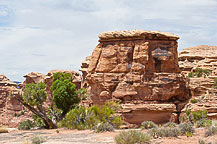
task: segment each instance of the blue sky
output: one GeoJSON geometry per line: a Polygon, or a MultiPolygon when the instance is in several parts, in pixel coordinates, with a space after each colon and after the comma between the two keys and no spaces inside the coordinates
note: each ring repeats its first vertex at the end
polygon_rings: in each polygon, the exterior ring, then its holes
{"type": "Polygon", "coordinates": [[[104,31],[140,29],[147,30],[156,30],[174,33],[180,36],[179,45],[179,51],[186,47],[201,45],[217,45],[217,0],[0,0],[0,50],[1,54],[0,59],[0,73],[4,74],[12,80],[24,81],[23,75],[33,71],[40,72],[45,74],[52,69],[68,69],[78,71],[82,61],[85,57],[90,55],[98,42],[98,34],[104,31]]]}

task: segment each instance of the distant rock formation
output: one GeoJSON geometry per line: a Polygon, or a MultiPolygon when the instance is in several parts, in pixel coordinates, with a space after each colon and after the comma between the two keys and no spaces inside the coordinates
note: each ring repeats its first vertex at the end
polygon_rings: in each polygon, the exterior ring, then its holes
{"type": "Polygon", "coordinates": [[[186,100],[189,99],[189,89],[184,77],[180,74],[180,70],[178,65],[177,42],[179,37],[173,34],[169,33],[154,31],[133,30],[131,31],[124,31],[104,32],[99,35],[99,43],[93,52],[89,62],[88,71],[86,71],[87,67],[82,71],[86,77],[84,77],[90,87],[89,92],[91,94],[91,98],[94,104],[102,105],[105,101],[110,100],[121,101],[123,109],[123,116],[125,121],[134,124],[139,124],[145,120],[151,120],[157,123],[164,123],[171,120],[176,121],[178,117],[177,115],[181,110],[186,100]]]}
{"type": "Polygon", "coordinates": [[[18,116],[20,117],[15,117],[15,113],[18,114],[23,110],[25,109],[16,99],[12,97],[12,95],[16,95],[19,96],[19,89],[17,88],[17,84],[12,82],[5,76],[1,74],[0,75],[0,125],[6,125],[10,127],[16,127],[20,121],[27,119],[31,116],[30,115],[28,112],[23,115],[18,116]]]}
{"type": "Polygon", "coordinates": [[[192,109],[192,111],[207,109],[209,118],[213,118],[217,119],[217,108],[216,110],[217,104],[217,90],[213,88],[214,80],[214,78],[217,78],[217,46],[199,45],[200,46],[191,47],[183,49],[179,54],[179,65],[181,69],[183,74],[188,75],[188,73],[192,72],[197,68],[212,70],[211,74],[209,76],[195,77],[189,77],[189,85],[191,90],[192,98],[193,99],[197,99],[198,102],[194,103],[193,104],[190,100],[189,102],[182,111],[183,113],[188,109],[192,109]]]}

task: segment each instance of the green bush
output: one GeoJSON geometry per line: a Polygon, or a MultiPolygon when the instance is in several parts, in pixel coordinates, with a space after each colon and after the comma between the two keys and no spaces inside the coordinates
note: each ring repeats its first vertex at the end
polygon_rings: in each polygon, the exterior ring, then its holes
{"type": "Polygon", "coordinates": [[[4,128],[0,128],[0,133],[8,133],[8,130],[4,128]]]}
{"type": "Polygon", "coordinates": [[[129,130],[131,131],[124,131],[120,133],[120,134],[115,137],[115,142],[118,144],[142,144],[146,143],[151,140],[151,136],[149,134],[143,133],[139,131],[133,130],[129,130]]]}
{"type": "Polygon", "coordinates": [[[217,127],[213,126],[209,127],[205,133],[205,137],[211,136],[217,134],[217,127]]]}
{"type": "Polygon", "coordinates": [[[31,143],[34,144],[40,144],[46,141],[45,138],[39,135],[35,135],[31,137],[31,143]]]}
{"type": "Polygon", "coordinates": [[[165,128],[154,128],[149,130],[148,133],[149,134],[154,137],[177,137],[177,136],[181,135],[181,130],[179,128],[175,127],[171,128],[167,127],[165,128]]]}
{"type": "Polygon", "coordinates": [[[141,123],[141,127],[142,129],[146,129],[157,128],[158,127],[157,124],[153,123],[155,122],[149,121],[145,121],[141,123]]]}
{"type": "Polygon", "coordinates": [[[198,142],[200,144],[206,144],[205,140],[199,139],[198,142]]]}
{"type": "Polygon", "coordinates": [[[40,128],[42,128],[46,126],[44,122],[41,118],[34,114],[33,113],[32,117],[34,121],[35,125],[36,126],[40,128]]]}
{"type": "Polygon", "coordinates": [[[213,88],[217,89],[217,78],[214,78],[214,81],[213,88]]]}
{"type": "Polygon", "coordinates": [[[191,99],[191,103],[195,104],[196,103],[199,101],[196,99],[191,99]]]}
{"type": "Polygon", "coordinates": [[[205,109],[206,110],[201,110],[193,111],[193,112],[189,109],[187,110],[186,111],[186,117],[183,116],[183,121],[190,121],[191,123],[195,123],[200,120],[208,118],[207,117],[207,110],[205,109]]]}
{"type": "Polygon", "coordinates": [[[110,131],[114,131],[114,127],[109,123],[100,123],[96,126],[95,131],[96,132],[101,132],[110,131]]]}
{"type": "Polygon", "coordinates": [[[196,68],[193,72],[188,73],[187,77],[202,77],[203,75],[206,76],[210,75],[212,72],[212,70],[204,69],[200,68],[196,68]]]}
{"type": "Polygon", "coordinates": [[[182,134],[193,133],[195,132],[195,130],[192,123],[188,122],[184,122],[186,123],[182,123],[179,125],[179,129],[180,129],[182,134]]]}
{"type": "Polygon", "coordinates": [[[83,106],[73,109],[67,113],[65,118],[60,122],[59,126],[62,127],[66,127],[70,129],[92,129],[98,125],[100,123],[104,124],[107,123],[111,124],[114,128],[120,128],[118,127],[122,124],[122,120],[120,116],[116,116],[113,109],[105,105],[101,107],[97,106],[92,106],[88,108],[82,107],[83,106]]]}
{"type": "Polygon", "coordinates": [[[173,128],[177,126],[177,124],[172,122],[169,122],[165,124],[162,126],[165,127],[173,128]]]}
{"type": "Polygon", "coordinates": [[[197,126],[195,127],[210,127],[212,125],[212,121],[210,120],[204,119],[200,119],[202,120],[198,120],[195,125],[197,126]]]}
{"type": "Polygon", "coordinates": [[[18,128],[20,130],[28,130],[34,127],[34,123],[33,122],[29,120],[25,120],[25,121],[19,123],[18,128]]]}

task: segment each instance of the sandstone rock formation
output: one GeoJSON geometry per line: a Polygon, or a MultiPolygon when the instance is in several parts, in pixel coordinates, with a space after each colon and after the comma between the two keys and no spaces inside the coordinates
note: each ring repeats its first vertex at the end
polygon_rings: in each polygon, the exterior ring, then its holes
{"type": "Polygon", "coordinates": [[[155,31],[131,30],[133,31],[126,31],[104,32],[99,35],[99,43],[93,52],[89,64],[86,79],[90,88],[91,98],[94,104],[102,104],[107,100],[114,100],[122,102],[124,121],[135,124],[139,124],[145,120],[153,120],[158,123],[168,122],[175,114],[180,112],[184,102],[189,98],[189,91],[185,79],[180,73],[178,64],[177,43],[179,37],[173,34],[155,31]],[[158,108],[153,108],[153,104],[160,107],[158,108]]]}
{"type": "Polygon", "coordinates": [[[212,70],[212,72],[209,76],[195,77],[190,77],[189,80],[189,85],[191,90],[192,98],[193,99],[197,99],[198,102],[194,103],[193,104],[190,100],[189,102],[182,111],[183,114],[187,109],[191,109],[193,111],[207,109],[209,118],[213,118],[217,119],[217,108],[216,110],[217,104],[217,90],[213,88],[214,80],[214,78],[217,78],[217,46],[200,45],[198,46],[183,49],[179,54],[179,65],[181,69],[183,74],[187,75],[188,73],[193,71],[197,68],[207,69],[212,70]]]}
{"type": "Polygon", "coordinates": [[[29,118],[29,113],[25,113],[19,117],[14,117],[15,113],[18,114],[23,110],[24,110],[24,107],[16,99],[11,96],[14,95],[19,95],[19,89],[17,88],[17,84],[12,82],[5,76],[1,74],[0,75],[0,125],[7,125],[10,127],[15,127],[19,125],[17,124],[21,121],[29,118]]]}
{"type": "Polygon", "coordinates": [[[24,79],[26,80],[22,83],[25,85],[25,84],[34,83],[35,84],[40,82],[44,82],[44,79],[45,75],[41,73],[36,72],[32,72],[22,77],[26,78],[24,79]]]}

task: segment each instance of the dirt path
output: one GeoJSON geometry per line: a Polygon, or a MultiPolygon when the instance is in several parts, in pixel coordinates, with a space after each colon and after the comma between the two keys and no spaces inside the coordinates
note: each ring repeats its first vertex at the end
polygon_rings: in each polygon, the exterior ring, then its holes
{"type": "MultiPolygon", "coordinates": [[[[118,134],[124,130],[117,130],[114,132],[94,133],[93,131],[87,130],[76,130],[58,129],[59,133],[57,133],[56,129],[52,129],[54,130],[30,130],[26,131],[14,130],[10,130],[9,133],[1,133],[0,136],[0,144],[29,144],[30,142],[30,138],[35,135],[39,135],[38,134],[46,139],[46,143],[45,141],[44,144],[114,144],[114,137],[118,134]],[[29,143],[26,142],[29,141],[29,143]]],[[[204,137],[204,134],[205,130],[203,129],[197,129],[193,136],[191,137],[184,136],[180,136],[176,138],[160,138],[152,140],[151,144],[198,144],[198,139],[203,139],[207,142],[216,142],[217,144],[217,135],[211,136],[207,138],[204,137]]],[[[216,143],[211,143],[214,144],[216,143]]]]}

